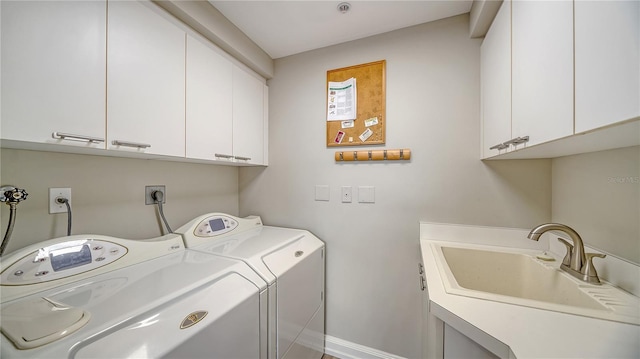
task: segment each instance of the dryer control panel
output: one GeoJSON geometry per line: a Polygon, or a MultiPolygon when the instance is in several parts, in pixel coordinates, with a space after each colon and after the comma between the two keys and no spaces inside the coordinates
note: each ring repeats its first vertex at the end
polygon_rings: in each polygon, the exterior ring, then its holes
{"type": "Polygon", "coordinates": [[[2,285],[22,285],[39,283],[68,277],[104,266],[115,261],[125,255],[128,251],[126,247],[112,242],[90,238],[79,240],[74,240],[43,247],[30,253],[4,270],[1,275],[2,285]]]}
{"type": "Polygon", "coordinates": [[[260,216],[249,216],[242,218],[237,217],[223,213],[215,213],[205,214],[195,218],[173,232],[183,235],[185,247],[192,248],[205,243],[211,243],[212,239],[218,241],[222,239],[252,230],[259,230],[263,226],[260,216]]]}
{"type": "Polygon", "coordinates": [[[163,256],[185,251],[184,242],[181,236],[176,234],[170,234],[160,237],[142,240],[125,239],[102,235],[92,234],[84,234],[55,238],[27,246],[2,257],[0,264],[0,303],[47,289],[123,268],[135,264],[163,256]]]}
{"type": "Polygon", "coordinates": [[[211,237],[220,235],[234,230],[238,225],[238,221],[233,218],[229,216],[217,214],[218,215],[213,215],[206,218],[199,223],[194,231],[194,235],[201,237],[211,237]]]}

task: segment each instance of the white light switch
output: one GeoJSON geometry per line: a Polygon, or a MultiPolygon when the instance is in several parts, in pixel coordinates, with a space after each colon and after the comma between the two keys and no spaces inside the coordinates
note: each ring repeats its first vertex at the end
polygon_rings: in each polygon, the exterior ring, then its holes
{"type": "Polygon", "coordinates": [[[361,186],[359,187],[358,188],[358,202],[361,203],[375,203],[375,187],[373,186],[361,186]]]}
{"type": "Polygon", "coordinates": [[[327,185],[316,185],[315,188],[315,200],[318,201],[329,201],[330,199],[330,193],[329,186],[327,185]]]}

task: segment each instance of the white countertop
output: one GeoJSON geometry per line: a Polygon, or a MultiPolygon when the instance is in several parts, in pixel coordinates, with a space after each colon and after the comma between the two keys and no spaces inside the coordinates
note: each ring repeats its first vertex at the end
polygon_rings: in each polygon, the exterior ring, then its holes
{"type": "Polygon", "coordinates": [[[518,230],[421,223],[421,254],[424,267],[430,303],[430,312],[452,327],[500,357],[507,358],[514,355],[519,359],[526,358],[640,358],[640,326],[527,307],[446,293],[436,262],[436,258],[430,243],[436,241],[467,243],[513,247],[519,245],[531,249],[537,247],[541,249],[549,245],[526,240],[526,232],[518,230]]]}

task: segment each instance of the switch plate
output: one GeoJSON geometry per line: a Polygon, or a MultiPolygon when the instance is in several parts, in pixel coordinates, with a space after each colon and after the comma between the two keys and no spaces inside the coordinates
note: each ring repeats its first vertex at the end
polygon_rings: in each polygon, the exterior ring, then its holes
{"type": "Polygon", "coordinates": [[[343,186],[341,189],[341,193],[342,203],[351,203],[352,201],[352,187],[350,186],[343,186]]]}
{"type": "Polygon", "coordinates": [[[49,214],[62,213],[67,213],[67,208],[65,203],[58,203],[56,199],[60,197],[65,198],[69,201],[69,205],[71,206],[71,188],[49,188],[49,214]]]}
{"type": "Polygon", "coordinates": [[[375,187],[373,186],[360,186],[358,189],[358,202],[361,203],[375,203],[375,187]]]}
{"type": "Polygon", "coordinates": [[[330,190],[328,185],[316,185],[315,188],[315,200],[318,201],[329,201],[330,199],[330,190]]]}

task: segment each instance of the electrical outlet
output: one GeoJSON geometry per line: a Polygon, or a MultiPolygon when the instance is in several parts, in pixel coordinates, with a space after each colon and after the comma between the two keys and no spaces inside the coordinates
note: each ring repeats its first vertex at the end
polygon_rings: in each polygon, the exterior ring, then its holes
{"type": "Polygon", "coordinates": [[[155,200],[152,196],[153,192],[157,191],[161,191],[164,194],[162,204],[166,203],[166,196],[167,196],[166,192],[165,185],[155,185],[153,186],[145,186],[145,205],[151,205],[155,204],[155,200]]]}
{"type": "Polygon", "coordinates": [[[62,203],[58,202],[58,198],[66,198],[71,206],[71,188],[49,188],[49,214],[62,213],[66,213],[67,209],[66,205],[63,201],[62,203]]]}

